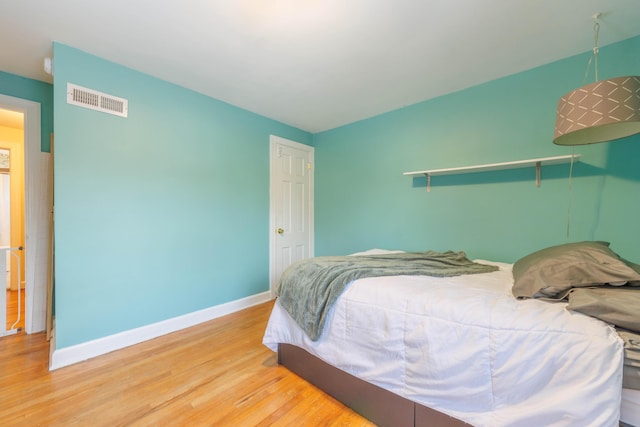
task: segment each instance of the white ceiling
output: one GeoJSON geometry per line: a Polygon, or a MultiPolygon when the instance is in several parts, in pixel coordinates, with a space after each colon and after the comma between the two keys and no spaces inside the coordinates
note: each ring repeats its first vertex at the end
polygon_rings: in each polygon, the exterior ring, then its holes
{"type": "Polygon", "coordinates": [[[51,83],[51,78],[43,70],[43,58],[52,55],[52,41],[60,42],[313,133],[326,130],[590,50],[593,46],[593,14],[601,11],[600,46],[640,34],[640,0],[192,0],[188,1],[128,0],[91,1],[83,0],[4,0],[0,9],[0,70],[51,83]]]}

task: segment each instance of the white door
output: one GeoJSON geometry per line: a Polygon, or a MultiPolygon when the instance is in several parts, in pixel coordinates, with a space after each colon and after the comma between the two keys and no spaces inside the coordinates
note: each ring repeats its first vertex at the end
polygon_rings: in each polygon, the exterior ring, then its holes
{"type": "Polygon", "coordinates": [[[284,270],[293,262],[313,256],[313,157],[314,151],[313,147],[271,135],[270,140],[270,274],[271,295],[275,297],[275,288],[284,270]]]}

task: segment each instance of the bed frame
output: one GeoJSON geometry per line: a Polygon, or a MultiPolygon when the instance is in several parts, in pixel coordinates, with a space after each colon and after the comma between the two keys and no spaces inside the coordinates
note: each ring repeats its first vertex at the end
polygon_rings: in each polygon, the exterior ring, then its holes
{"type": "Polygon", "coordinates": [[[279,343],[278,348],[278,363],[327,393],[379,426],[406,427],[425,427],[429,426],[448,427],[462,427],[471,425],[432,409],[399,396],[391,392],[353,376],[325,362],[304,350],[294,345],[279,343]]]}

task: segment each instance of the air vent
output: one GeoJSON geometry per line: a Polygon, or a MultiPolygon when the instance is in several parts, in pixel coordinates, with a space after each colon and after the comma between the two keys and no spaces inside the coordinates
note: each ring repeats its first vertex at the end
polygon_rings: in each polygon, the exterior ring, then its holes
{"type": "Polygon", "coordinates": [[[99,92],[94,90],[67,83],[67,103],[70,104],[98,111],[123,117],[128,117],[128,100],[99,92]]]}

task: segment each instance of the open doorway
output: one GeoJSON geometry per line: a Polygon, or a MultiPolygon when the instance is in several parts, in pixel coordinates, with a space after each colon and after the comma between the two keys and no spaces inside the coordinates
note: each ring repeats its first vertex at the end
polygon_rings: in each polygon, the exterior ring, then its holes
{"type": "Polygon", "coordinates": [[[29,334],[48,330],[50,285],[51,281],[52,237],[52,158],[50,153],[41,152],[41,118],[40,103],[0,94],[0,109],[22,113],[24,118],[24,135],[23,139],[24,157],[24,233],[24,249],[23,254],[25,267],[24,274],[25,287],[24,310],[24,330],[29,334]]]}
{"type": "Polygon", "coordinates": [[[4,283],[5,303],[6,315],[5,313],[6,326],[4,330],[15,333],[24,329],[25,309],[25,264],[24,251],[4,248],[24,248],[25,242],[24,182],[24,112],[0,109],[0,245],[2,258],[0,273],[3,277],[0,283],[4,283]]]}

